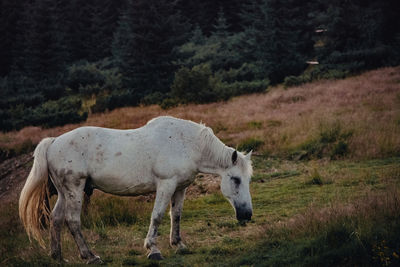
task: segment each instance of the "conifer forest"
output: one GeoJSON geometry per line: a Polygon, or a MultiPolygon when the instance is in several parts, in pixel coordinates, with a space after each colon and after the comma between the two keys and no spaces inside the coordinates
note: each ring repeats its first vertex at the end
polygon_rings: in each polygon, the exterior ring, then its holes
{"type": "Polygon", "coordinates": [[[0,0],[0,128],[3,132],[20,129],[28,125],[51,127],[85,120],[89,114],[126,106],[158,104],[167,109],[180,104],[222,101],[238,95],[264,91],[271,85],[282,83],[287,86],[296,85],[318,79],[341,78],[367,70],[383,66],[392,66],[400,64],[400,5],[394,0],[377,1],[367,0],[298,1],[290,0],[249,0],[213,1],[124,0],[0,0]]]}

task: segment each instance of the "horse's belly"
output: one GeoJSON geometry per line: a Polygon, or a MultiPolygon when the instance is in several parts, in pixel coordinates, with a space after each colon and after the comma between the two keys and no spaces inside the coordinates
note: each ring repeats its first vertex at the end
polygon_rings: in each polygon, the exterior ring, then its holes
{"type": "Polygon", "coordinates": [[[150,180],[144,179],[143,181],[127,180],[122,179],[119,177],[93,177],[91,181],[94,187],[108,193],[120,195],[141,195],[150,193],[156,191],[156,187],[154,183],[150,180]]]}
{"type": "Polygon", "coordinates": [[[108,172],[97,173],[91,176],[91,181],[94,187],[108,193],[120,195],[139,195],[151,193],[156,191],[156,185],[153,178],[151,175],[139,176],[125,175],[121,175],[115,174],[118,172],[108,172]]]}

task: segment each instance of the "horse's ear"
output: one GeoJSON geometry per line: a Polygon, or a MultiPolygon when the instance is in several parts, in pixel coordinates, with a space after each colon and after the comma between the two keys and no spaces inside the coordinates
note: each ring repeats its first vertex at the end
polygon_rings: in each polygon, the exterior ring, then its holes
{"type": "Polygon", "coordinates": [[[249,160],[251,159],[252,151],[252,150],[246,154],[245,157],[248,161],[249,160]]]}
{"type": "Polygon", "coordinates": [[[238,156],[237,151],[235,150],[232,155],[232,164],[235,165],[236,165],[238,156]]]}

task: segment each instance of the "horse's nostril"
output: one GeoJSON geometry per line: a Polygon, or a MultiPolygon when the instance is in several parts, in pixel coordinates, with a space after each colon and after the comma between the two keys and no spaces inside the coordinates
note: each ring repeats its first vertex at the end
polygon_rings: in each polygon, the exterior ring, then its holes
{"type": "Polygon", "coordinates": [[[248,211],[247,218],[249,220],[251,220],[252,214],[251,210],[249,213],[248,211]]]}
{"type": "Polygon", "coordinates": [[[252,216],[252,211],[247,209],[240,209],[240,208],[236,210],[236,216],[239,222],[240,221],[250,221],[252,216]]]}

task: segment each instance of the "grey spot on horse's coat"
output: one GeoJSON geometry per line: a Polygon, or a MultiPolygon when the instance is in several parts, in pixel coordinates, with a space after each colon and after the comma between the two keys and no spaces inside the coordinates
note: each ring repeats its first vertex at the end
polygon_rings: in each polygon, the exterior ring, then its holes
{"type": "Polygon", "coordinates": [[[96,162],[100,163],[104,161],[103,154],[104,156],[104,152],[100,151],[99,150],[96,154],[96,162]]]}
{"type": "Polygon", "coordinates": [[[63,176],[65,174],[65,170],[63,167],[62,170],[61,168],[57,174],[59,176],[63,176]]]}
{"type": "Polygon", "coordinates": [[[72,161],[73,160],[68,160],[68,163],[71,163],[72,161]]]}
{"type": "Polygon", "coordinates": [[[74,186],[79,186],[80,184],[80,179],[78,179],[80,178],[76,179],[74,184],[76,185],[74,186]]]}
{"type": "Polygon", "coordinates": [[[71,142],[69,143],[72,147],[74,145],[74,141],[70,141],[71,142]]]}
{"type": "Polygon", "coordinates": [[[114,155],[117,156],[123,155],[122,154],[122,152],[118,152],[114,155]]]}
{"type": "Polygon", "coordinates": [[[73,174],[73,171],[71,170],[69,170],[65,173],[68,175],[73,174]]]}

